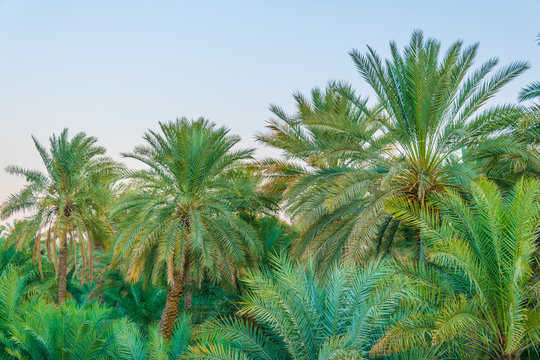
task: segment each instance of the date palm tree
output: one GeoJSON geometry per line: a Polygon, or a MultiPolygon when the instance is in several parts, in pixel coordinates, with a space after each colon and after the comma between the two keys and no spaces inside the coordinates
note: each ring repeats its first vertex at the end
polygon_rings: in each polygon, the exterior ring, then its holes
{"type": "Polygon", "coordinates": [[[538,290],[540,283],[534,272],[537,250],[537,237],[540,224],[540,185],[536,180],[519,181],[510,193],[502,193],[494,183],[486,180],[479,180],[472,185],[470,201],[464,200],[463,195],[452,191],[433,197],[427,209],[422,209],[414,202],[396,198],[389,205],[397,216],[419,228],[429,242],[428,260],[433,269],[438,269],[445,276],[424,276],[419,272],[410,272],[416,281],[425,305],[418,304],[389,330],[371,352],[375,354],[397,352],[415,347],[428,347],[453,342],[453,347],[458,346],[485,359],[519,359],[521,354],[540,346],[540,314],[538,290]]]}
{"type": "MultiPolygon", "coordinates": [[[[519,94],[519,101],[523,102],[531,99],[533,103],[529,105],[525,114],[522,119],[517,123],[510,135],[514,137],[521,138],[523,143],[527,144],[532,152],[536,152],[536,156],[532,158],[532,160],[525,163],[518,162],[514,159],[509,159],[507,167],[519,168],[522,176],[530,176],[540,178],[540,90],[540,81],[535,81],[523,88],[519,94]]],[[[500,178],[508,179],[507,175],[509,171],[505,171],[500,178]]],[[[540,35],[538,35],[538,45],[540,45],[540,35]]]]}
{"type": "Polygon", "coordinates": [[[234,281],[235,268],[244,261],[246,250],[257,252],[256,234],[252,227],[239,216],[239,211],[256,208],[257,202],[253,194],[252,184],[243,180],[243,162],[252,158],[252,150],[232,150],[240,139],[236,136],[229,135],[227,129],[218,127],[204,119],[192,121],[184,118],[160,124],[160,132],[148,131],[144,137],[146,144],[137,146],[133,152],[124,155],[146,164],[150,169],[134,171],[130,174],[129,188],[112,213],[122,219],[118,224],[114,254],[114,262],[122,267],[128,279],[132,281],[148,278],[157,283],[165,278],[168,284],[168,292],[165,306],[161,318],[161,328],[164,338],[169,339],[177,315],[180,298],[184,294],[184,306],[191,307],[191,299],[189,288],[194,280],[197,285],[205,275],[213,281],[234,281]]]}
{"type": "MultiPolygon", "coordinates": [[[[303,233],[295,248],[301,253],[314,253],[323,265],[344,257],[359,261],[376,245],[378,250],[383,239],[390,244],[403,225],[383,208],[384,199],[400,194],[423,205],[431,195],[449,188],[457,188],[482,174],[481,165],[497,155],[527,159],[531,155],[519,140],[504,135],[523,114],[523,109],[512,105],[487,107],[486,103],[507,83],[529,67],[525,62],[515,62],[494,72],[498,63],[497,59],[490,59],[474,71],[473,66],[479,44],[466,47],[458,40],[441,56],[440,43],[433,39],[424,39],[422,32],[416,31],[402,53],[394,42],[390,43],[391,57],[383,61],[370,46],[366,54],[353,50],[350,54],[359,72],[376,94],[377,106],[367,108],[367,100],[356,95],[349,85],[333,84],[325,92],[315,89],[310,100],[296,94],[297,113],[291,117],[275,106],[271,109],[278,118],[270,123],[268,133],[259,136],[259,140],[271,146],[283,149],[291,162],[269,161],[263,163],[263,169],[269,177],[282,179],[272,183],[276,190],[283,191],[289,216],[300,222],[303,233]]],[[[418,260],[425,257],[422,237],[416,236],[418,260]]]]}
{"type": "Polygon", "coordinates": [[[50,146],[48,150],[33,137],[33,141],[45,168],[45,172],[25,169],[17,166],[10,166],[6,169],[8,173],[24,177],[27,183],[21,191],[10,196],[2,206],[1,215],[6,218],[21,212],[29,214],[25,219],[17,223],[7,240],[17,244],[17,248],[32,247],[43,278],[41,254],[42,246],[45,246],[50,263],[54,264],[58,279],[58,304],[62,303],[66,297],[66,279],[68,271],[68,258],[72,258],[71,265],[82,282],[86,280],[93,281],[94,246],[110,237],[111,230],[103,215],[111,196],[111,184],[120,169],[118,164],[104,155],[106,151],[103,147],[96,145],[97,139],[80,132],[70,139],[67,128],[58,136],[54,135],[50,137],[50,146]]]}
{"type": "Polygon", "coordinates": [[[245,280],[249,290],[236,317],[219,318],[202,325],[198,332],[198,343],[192,346],[186,359],[247,359],[267,360],[296,359],[300,360],[361,359],[367,358],[370,348],[382,334],[382,330],[398,307],[406,292],[402,283],[395,281],[392,265],[384,262],[366,264],[363,268],[352,266],[334,267],[324,279],[316,276],[314,262],[309,262],[305,267],[285,257],[274,258],[272,271],[264,270],[252,272],[245,280]]]}
{"type": "Polygon", "coordinates": [[[2,340],[7,342],[4,350],[7,359],[49,360],[58,359],[83,359],[87,360],[116,359],[116,334],[122,328],[126,326],[126,321],[110,319],[110,310],[96,304],[85,308],[79,308],[71,303],[65,303],[58,308],[42,302],[39,302],[30,306],[21,314],[17,320],[11,323],[12,327],[10,337],[2,340]]]}
{"type": "Polygon", "coordinates": [[[193,330],[190,316],[184,315],[177,318],[170,340],[166,341],[163,337],[157,324],[151,325],[146,333],[131,324],[127,324],[116,335],[117,359],[128,360],[174,360],[181,359],[187,351],[191,341],[193,330]]]}
{"type": "Polygon", "coordinates": [[[160,315],[164,306],[167,292],[165,288],[153,286],[152,284],[145,284],[138,282],[134,284],[125,280],[122,273],[111,269],[104,274],[103,284],[99,284],[93,289],[89,295],[90,302],[95,299],[103,299],[103,305],[113,308],[113,316],[118,318],[127,317],[131,322],[139,327],[143,332],[147,332],[150,324],[160,319],[160,315]]]}
{"type": "MultiPolygon", "coordinates": [[[[0,359],[6,359],[7,349],[14,343],[10,339],[14,331],[18,326],[19,316],[30,302],[35,302],[41,299],[49,299],[54,298],[54,290],[51,290],[51,283],[41,284],[39,277],[39,272],[32,263],[31,256],[28,251],[22,252],[18,252],[14,251],[13,247],[10,247],[0,255],[0,359]]],[[[44,261],[44,271],[54,274],[52,266],[44,261]]]]}

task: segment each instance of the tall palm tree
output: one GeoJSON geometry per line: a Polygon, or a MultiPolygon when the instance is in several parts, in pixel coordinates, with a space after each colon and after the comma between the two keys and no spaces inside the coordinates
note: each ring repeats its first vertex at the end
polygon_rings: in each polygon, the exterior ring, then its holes
{"type": "MultiPolygon", "coordinates": [[[[413,32],[409,45],[401,53],[394,41],[390,43],[391,57],[384,62],[370,46],[366,55],[353,49],[351,56],[359,72],[375,92],[378,105],[368,109],[366,100],[356,95],[349,85],[333,84],[325,93],[315,89],[310,100],[296,94],[298,112],[291,117],[276,107],[272,109],[277,118],[269,126],[270,132],[258,137],[262,142],[284,150],[293,163],[265,162],[263,168],[269,176],[285,180],[275,182],[276,190],[285,190],[286,206],[290,216],[302,223],[303,235],[296,245],[299,252],[315,253],[322,265],[344,256],[358,261],[373,248],[369,240],[376,240],[378,250],[383,239],[390,243],[403,225],[383,208],[383,199],[400,194],[423,205],[432,194],[456,187],[477,177],[482,169],[476,164],[496,154],[525,158],[530,156],[525,145],[515,139],[503,135],[523,114],[522,108],[510,105],[486,107],[486,103],[508,82],[528,68],[525,62],[516,62],[491,74],[498,64],[496,59],[489,60],[473,71],[472,67],[478,51],[478,43],[466,48],[461,41],[455,42],[441,58],[440,42],[433,39],[424,40],[422,32],[413,32]]],[[[416,236],[419,260],[424,258],[422,237],[416,236]]]]}
{"type": "Polygon", "coordinates": [[[147,165],[149,169],[131,172],[129,189],[121,199],[113,214],[122,217],[118,226],[113,260],[122,266],[129,280],[133,281],[147,277],[157,283],[164,277],[169,285],[165,308],[162,313],[161,328],[165,338],[169,339],[176,317],[180,298],[184,291],[184,303],[186,307],[191,306],[190,286],[194,279],[197,284],[205,275],[213,281],[234,281],[235,267],[243,262],[246,250],[257,252],[256,232],[238,214],[240,210],[256,208],[257,204],[251,184],[242,180],[243,162],[251,158],[252,150],[232,150],[240,139],[236,136],[230,136],[226,128],[218,128],[213,124],[203,119],[192,121],[183,118],[172,122],[160,123],[160,132],[149,131],[143,136],[147,144],[135,147],[134,152],[124,156],[136,159],[147,165]]]}
{"type": "Polygon", "coordinates": [[[4,219],[20,212],[30,213],[24,220],[17,223],[8,240],[16,243],[18,249],[32,245],[43,278],[41,255],[42,245],[44,243],[49,260],[53,264],[58,275],[58,304],[62,303],[66,296],[66,279],[68,271],[68,259],[71,253],[73,267],[81,282],[93,279],[94,245],[111,236],[110,227],[104,218],[104,211],[111,197],[111,184],[120,168],[118,164],[104,155],[106,151],[103,147],[96,145],[97,139],[80,132],[70,139],[67,128],[58,136],[54,135],[50,137],[50,146],[48,150],[33,137],[33,141],[45,168],[45,172],[24,169],[17,166],[10,166],[6,169],[8,173],[24,177],[27,183],[21,191],[10,196],[2,206],[1,214],[4,219]]]}
{"type": "Polygon", "coordinates": [[[199,342],[191,347],[191,351],[186,357],[190,359],[249,359],[258,360],[295,359],[299,360],[362,359],[367,356],[371,347],[382,334],[382,330],[398,307],[405,292],[401,283],[394,281],[392,265],[382,262],[368,264],[362,268],[351,266],[334,267],[324,279],[317,278],[313,261],[304,267],[286,258],[274,258],[272,271],[254,271],[245,280],[249,290],[236,317],[225,317],[203,324],[199,330],[199,342]]]}
{"type": "Polygon", "coordinates": [[[444,276],[419,276],[413,272],[412,276],[417,282],[425,305],[418,305],[388,330],[383,338],[373,349],[373,353],[388,353],[420,346],[430,346],[453,342],[453,346],[458,346],[478,354],[479,358],[500,359],[519,359],[521,354],[540,345],[540,312],[538,290],[540,283],[533,270],[536,262],[537,236],[540,224],[540,184],[535,180],[519,181],[510,193],[502,193],[493,182],[482,180],[473,184],[469,202],[452,190],[433,198],[428,209],[422,209],[412,201],[406,202],[398,198],[389,205],[398,216],[420,228],[429,243],[428,259],[430,264],[444,272],[444,276]],[[461,285],[457,288],[452,283],[461,285]]]}

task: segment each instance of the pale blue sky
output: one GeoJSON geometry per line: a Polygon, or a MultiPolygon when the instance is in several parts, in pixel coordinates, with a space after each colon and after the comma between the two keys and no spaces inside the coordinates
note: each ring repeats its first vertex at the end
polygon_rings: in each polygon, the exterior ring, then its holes
{"type": "MultiPolygon", "coordinates": [[[[8,163],[39,169],[39,159],[30,139],[32,133],[45,143],[50,134],[68,126],[73,133],[83,130],[94,136],[118,159],[118,152],[131,150],[147,128],[155,128],[158,122],[181,116],[204,116],[242,136],[244,146],[254,147],[253,135],[262,129],[270,115],[267,105],[274,103],[292,111],[292,92],[297,91],[308,92],[313,86],[323,86],[331,79],[346,80],[353,83],[361,94],[371,94],[356,72],[347,52],[352,48],[363,49],[368,43],[385,56],[390,38],[404,46],[414,29],[422,29],[426,35],[441,39],[444,49],[457,38],[469,43],[480,41],[480,59],[497,56],[503,64],[516,60],[527,60],[534,67],[503,91],[496,101],[513,101],[522,85],[540,78],[540,46],[536,46],[535,37],[540,31],[540,1],[291,1],[48,1],[0,0],[0,169],[0,201],[21,186],[22,181],[2,172],[8,163]]],[[[264,156],[268,150],[260,149],[257,156],[264,156]]]]}

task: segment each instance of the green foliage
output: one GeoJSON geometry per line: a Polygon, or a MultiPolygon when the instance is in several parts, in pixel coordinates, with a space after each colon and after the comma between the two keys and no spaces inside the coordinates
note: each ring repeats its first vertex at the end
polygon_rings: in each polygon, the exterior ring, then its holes
{"type": "MultiPolygon", "coordinates": [[[[370,46],[365,54],[354,50],[350,54],[359,72],[376,94],[378,105],[371,109],[366,106],[367,100],[357,96],[349,85],[331,84],[326,91],[314,90],[310,100],[295,94],[297,113],[293,116],[286,115],[278,106],[271,109],[278,119],[270,121],[268,134],[259,136],[259,141],[283,150],[290,163],[278,160],[262,162],[263,171],[274,181],[267,187],[270,191],[284,192],[287,213],[301,229],[301,239],[295,246],[298,253],[314,254],[319,264],[325,267],[343,258],[359,262],[374,254],[379,255],[384,244],[392,246],[402,233],[402,224],[383,208],[384,199],[400,194],[420,204],[448,188],[460,188],[483,172],[485,167],[507,159],[525,164],[536,159],[537,152],[532,152],[520,138],[504,136],[524,114],[523,109],[515,105],[487,107],[486,103],[507,83],[529,67],[525,62],[517,62],[495,71],[498,61],[492,58],[475,70],[472,66],[477,55],[478,43],[466,48],[460,40],[452,45],[442,57],[439,41],[425,38],[421,32],[414,32],[409,43],[401,53],[394,41],[390,43],[391,57],[383,61],[370,46]]],[[[424,258],[422,239],[418,238],[418,258],[424,258]]]]}
{"type": "MultiPolygon", "coordinates": [[[[540,98],[540,82],[536,81],[528,85],[524,88],[523,88],[519,94],[519,100],[522,101],[531,100],[540,98]]],[[[538,45],[540,45],[540,34],[538,37],[539,41],[538,40],[538,45]]]]}
{"type": "Polygon", "coordinates": [[[534,82],[530,84],[523,88],[519,95],[519,100],[522,101],[531,100],[540,98],[540,82],[534,82]]]}
{"type": "Polygon", "coordinates": [[[423,209],[411,202],[395,199],[390,206],[401,219],[417,226],[429,241],[429,260],[433,266],[443,269],[448,275],[444,277],[433,277],[429,288],[422,294],[427,307],[418,307],[389,329],[373,351],[383,353],[404,350],[417,346],[428,346],[453,342],[452,346],[459,347],[478,353],[480,357],[494,359],[516,359],[525,351],[540,345],[539,328],[540,313],[538,307],[538,279],[534,272],[536,263],[537,237],[540,221],[540,184],[536,181],[519,181],[511,192],[503,193],[491,182],[483,180],[472,184],[470,203],[459,194],[450,191],[433,199],[428,208],[423,209]],[[448,292],[448,278],[460,278],[463,285],[461,289],[454,286],[448,292]]]}
{"type": "Polygon", "coordinates": [[[260,254],[250,254],[252,257],[250,263],[254,263],[257,267],[270,267],[273,258],[288,251],[297,237],[296,233],[291,226],[275,217],[266,215],[264,216],[253,216],[245,217],[247,222],[249,222],[257,233],[257,237],[261,243],[258,247],[262,250],[260,254]]]}
{"type": "Polygon", "coordinates": [[[161,312],[165,304],[166,290],[162,287],[157,287],[151,284],[146,285],[140,282],[134,284],[125,281],[120,273],[115,271],[108,273],[102,284],[93,289],[89,295],[92,302],[101,297],[104,305],[112,308],[112,317],[119,318],[125,317],[138,326],[143,333],[148,333],[148,327],[154,322],[160,319],[161,312]]]}
{"type": "Polygon", "coordinates": [[[245,280],[249,290],[243,301],[237,317],[225,317],[203,324],[199,332],[199,344],[193,347],[189,359],[208,359],[212,358],[229,359],[333,359],[341,357],[359,359],[367,355],[371,346],[382,333],[383,327],[397,308],[405,292],[392,276],[392,267],[387,263],[377,263],[366,265],[362,270],[352,266],[335,267],[325,279],[318,279],[312,261],[304,269],[283,256],[274,260],[272,271],[257,271],[250,274],[245,280]]]}
{"type": "Polygon", "coordinates": [[[6,350],[8,354],[17,359],[47,360],[72,358],[77,359],[114,359],[115,332],[120,324],[116,324],[110,319],[108,310],[95,305],[81,309],[75,305],[66,303],[59,308],[53,305],[40,302],[25,311],[18,320],[12,323],[11,334],[6,350]]]}
{"type": "Polygon", "coordinates": [[[190,266],[190,274],[198,283],[206,273],[213,281],[232,280],[235,273],[235,266],[240,265],[245,257],[244,249],[249,248],[257,252],[256,234],[251,226],[238,216],[238,210],[251,208],[256,202],[252,188],[242,181],[237,181],[237,176],[242,170],[242,161],[251,159],[252,150],[231,150],[239,142],[239,137],[228,135],[226,128],[218,128],[204,119],[191,122],[185,119],[180,119],[174,122],[160,124],[161,133],[150,131],[144,137],[147,145],[136,147],[133,153],[125,155],[143,162],[149,169],[130,172],[131,186],[115,208],[113,215],[122,218],[117,229],[114,258],[123,268],[128,279],[138,280],[144,270],[155,283],[165,276],[169,284],[173,282],[175,271],[182,273],[184,266],[190,266]]]}
{"type": "Polygon", "coordinates": [[[4,219],[17,218],[9,228],[0,225],[0,359],[246,360],[459,359],[540,359],[540,265],[537,261],[540,230],[540,124],[539,85],[536,81],[520,91],[518,104],[491,105],[491,101],[502,87],[530,67],[523,61],[500,67],[496,58],[474,67],[479,44],[467,47],[459,40],[442,53],[440,43],[416,30],[402,51],[391,41],[388,59],[383,59],[369,46],[366,52],[350,51],[358,71],[376,95],[373,102],[356,94],[349,84],[333,81],[323,90],[315,88],[308,97],[295,93],[296,111],[292,116],[274,105],[267,133],[257,135],[260,142],[283,151],[283,158],[254,161],[254,151],[238,149],[240,138],[204,119],[190,120],[183,118],[159,124],[159,129],[146,131],[143,144],[123,156],[137,160],[143,168],[128,170],[106,156],[96,139],[81,132],[70,138],[67,129],[51,137],[47,148],[32,138],[46,170],[42,172],[11,166],[6,170],[27,180],[23,188],[3,202],[0,213],[4,219]]]}
{"type": "Polygon", "coordinates": [[[20,295],[20,300],[24,300],[32,298],[44,297],[51,301],[54,297],[54,290],[56,290],[56,284],[54,280],[54,268],[47,260],[43,261],[42,268],[45,280],[41,279],[40,270],[35,267],[36,259],[31,250],[25,249],[21,251],[17,251],[13,245],[7,247],[7,242],[4,238],[0,238],[0,278],[8,273],[17,274],[18,279],[23,285],[23,291],[20,295]]]}
{"type": "Polygon", "coordinates": [[[81,283],[88,279],[91,283],[93,279],[94,247],[103,245],[111,235],[111,230],[103,216],[112,195],[111,183],[120,169],[118,164],[104,155],[106,149],[96,145],[97,139],[80,132],[70,139],[66,128],[59,136],[53,135],[50,139],[50,149],[46,148],[33,138],[36,147],[46,171],[27,170],[18,166],[10,166],[6,169],[8,173],[24,177],[27,183],[21,191],[10,196],[2,206],[1,215],[6,218],[19,213],[30,212],[29,216],[16,224],[7,240],[17,245],[17,249],[32,248],[42,272],[42,249],[46,250],[50,262],[58,273],[59,265],[57,246],[64,241],[71,247],[67,253],[72,255],[72,266],[81,283]]]}
{"type": "Polygon", "coordinates": [[[191,324],[191,320],[188,314],[177,319],[170,341],[164,340],[157,325],[150,326],[147,336],[136,327],[125,324],[116,336],[118,350],[117,351],[119,358],[129,360],[175,360],[186,354],[191,340],[193,330],[191,324]]]}

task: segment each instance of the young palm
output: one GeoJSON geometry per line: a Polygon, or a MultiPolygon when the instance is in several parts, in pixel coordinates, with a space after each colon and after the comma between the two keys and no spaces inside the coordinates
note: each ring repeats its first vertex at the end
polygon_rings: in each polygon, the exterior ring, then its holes
{"type": "Polygon", "coordinates": [[[150,131],[145,134],[146,145],[137,146],[133,153],[124,155],[138,160],[149,166],[148,170],[135,171],[131,173],[130,188],[113,213],[122,218],[118,226],[114,254],[115,262],[121,264],[129,280],[135,281],[146,276],[157,282],[165,277],[169,285],[166,303],[161,319],[161,327],[164,337],[169,339],[178,310],[178,305],[184,289],[184,303],[186,307],[191,306],[191,297],[188,291],[193,278],[198,284],[205,275],[213,281],[232,281],[235,274],[235,267],[244,261],[246,248],[257,252],[254,230],[237,214],[241,210],[257,206],[250,183],[242,182],[243,161],[251,158],[252,150],[231,150],[239,142],[239,137],[228,135],[228,129],[219,128],[205,120],[189,121],[185,119],[160,124],[160,132],[150,131]]]}
{"type": "MultiPolygon", "coordinates": [[[[298,161],[302,166],[272,162],[264,164],[269,175],[290,181],[285,196],[290,215],[295,219],[303,219],[303,234],[297,246],[301,252],[307,249],[319,256],[323,265],[344,255],[357,261],[373,248],[368,240],[389,238],[389,243],[401,224],[383,209],[383,199],[400,194],[422,205],[432,194],[454,187],[477,177],[476,163],[495,154],[526,158],[530,155],[525,145],[515,139],[500,135],[513,126],[522,115],[522,109],[508,105],[486,108],[485,104],[505,84],[528,68],[526,63],[516,62],[490,75],[499,61],[493,58],[471,72],[478,48],[477,44],[467,48],[459,41],[451,45],[444,57],[440,56],[440,43],[433,39],[424,40],[422,32],[415,32],[402,54],[395,43],[390,44],[391,58],[383,61],[370,46],[366,55],[352,50],[351,55],[360,73],[376,93],[379,105],[372,109],[366,109],[366,101],[356,96],[350,88],[339,84],[324,94],[316,90],[310,102],[297,95],[298,115],[288,116],[277,108],[272,109],[279,119],[270,124],[270,133],[259,138],[262,142],[285,150],[288,157],[298,161]]],[[[422,239],[418,237],[418,258],[424,258],[422,239]]]]}
{"type": "Polygon", "coordinates": [[[519,359],[521,354],[540,345],[540,311],[538,299],[539,280],[533,273],[537,248],[536,243],[540,220],[540,184],[531,180],[518,182],[510,193],[503,194],[494,183],[484,180],[473,183],[469,203],[460,194],[450,191],[435,197],[429,205],[433,208],[421,210],[419,206],[411,201],[403,203],[403,198],[391,202],[391,210],[404,220],[417,226],[429,242],[428,260],[432,266],[442,272],[444,276],[420,276],[412,271],[411,277],[418,281],[426,305],[418,306],[389,329],[382,340],[374,348],[372,353],[389,353],[423,346],[427,347],[452,342],[468,351],[479,354],[479,358],[500,359],[519,359]]]}
{"type": "Polygon", "coordinates": [[[12,327],[11,334],[5,348],[5,353],[8,359],[46,360],[63,359],[81,359],[88,360],[117,359],[114,352],[116,340],[115,334],[126,325],[125,321],[115,321],[110,318],[110,310],[96,305],[85,308],[79,308],[73,304],[66,303],[58,308],[42,302],[38,302],[24,311],[17,320],[11,323],[12,327]]]}
{"type": "Polygon", "coordinates": [[[105,273],[103,283],[95,287],[89,295],[90,300],[99,299],[101,298],[104,305],[113,308],[113,316],[118,318],[127,317],[131,322],[139,327],[143,332],[147,332],[150,324],[160,319],[161,312],[164,307],[167,293],[166,289],[149,284],[145,284],[138,282],[134,284],[126,281],[120,272],[111,270],[105,273]]]}
{"type": "MultiPolygon", "coordinates": [[[[11,359],[7,355],[7,348],[13,345],[13,330],[18,327],[19,316],[29,304],[37,301],[40,299],[49,299],[54,298],[54,291],[50,289],[52,284],[49,282],[45,284],[40,283],[39,272],[33,264],[29,252],[19,252],[13,251],[13,247],[9,247],[0,257],[0,359],[11,359]]],[[[45,273],[55,274],[51,264],[44,262],[44,269],[45,273]]]]}
{"type": "Polygon", "coordinates": [[[138,328],[132,324],[126,324],[116,335],[117,359],[128,360],[179,360],[186,353],[190,344],[193,331],[190,316],[182,316],[177,319],[169,341],[164,339],[157,324],[150,326],[147,333],[144,333],[138,328]]]}
{"type": "Polygon", "coordinates": [[[106,149],[96,145],[97,139],[80,132],[70,139],[66,128],[59,136],[53,135],[50,139],[50,150],[45,149],[34,137],[34,143],[45,168],[45,172],[24,169],[16,166],[8,166],[7,171],[11,174],[23,176],[27,183],[21,191],[10,196],[2,207],[1,216],[6,218],[20,212],[32,212],[26,219],[17,223],[8,240],[16,243],[18,249],[31,246],[37,258],[40,271],[42,272],[41,250],[44,242],[49,261],[54,264],[58,277],[58,304],[62,303],[66,296],[66,279],[68,271],[68,259],[71,253],[73,269],[82,282],[88,279],[93,280],[94,247],[96,243],[103,242],[110,234],[110,228],[106,222],[103,213],[111,197],[111,183],[119,169],[119,165],[104,155],[106,149]]]}
{"type": "Polygon", "coordinates": [[[293,231],[291,226],[272,216],[263,216],[261,217],[249,219],[250,222],[257,232],[261,243],[261,256],[256,259],[256,266],[261,267],[270,267],[272,261],[272,257],[285,253],[289,248],[298,235],[293,231]]]}
{"type": "Polygon", "coordinates": [[[283,256],[274,260],[272,271],[253,272],[245,280],[249,290],[237,317],[226,317],[203,324],[199,330],[199,344],[192,346],[186,358],[191,359],[249,359],[258,360],[295,359],[300,360],[361,359],[367,356],[370,348],[382,333],[382,329],[398,306],[405,293],[401,289],[403,284],[393,281],[393,268],[386,263],[371,263],[361,269],[353,266],[335,267],[324,280],[317,278],[313,261],[303,268],[283,256]]]}

